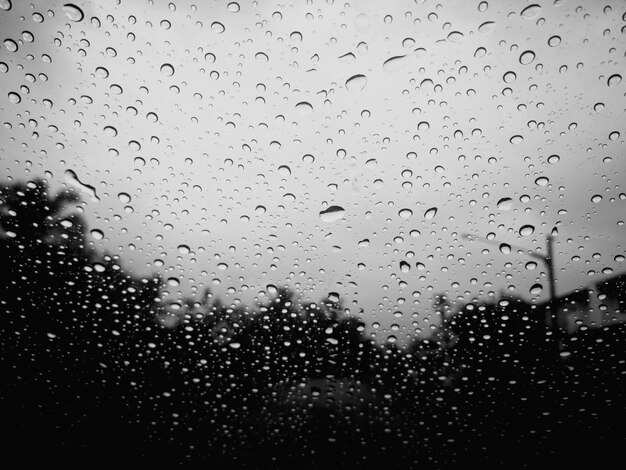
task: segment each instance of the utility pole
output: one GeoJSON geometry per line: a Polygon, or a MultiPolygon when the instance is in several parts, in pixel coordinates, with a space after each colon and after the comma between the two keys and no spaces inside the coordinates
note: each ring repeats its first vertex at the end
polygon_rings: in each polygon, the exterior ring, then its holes
{"type": "MultiPolygon", "coordinates": [[[[554,269],[554,258],[553,247],[554,237],[549,233],[546,238],[546,254],[544,255],[522,247],[510,246],[520,252],[522,252],[528,256],[539,260],[545,265],[548,277],[549,287],[549,299],[548,306],[550,313],[550,322],[551,332],[556,350],[557,358],[560,359],[560,348],[561,336],[560,327],[558,321],[558,308],[556,294],[556,283],[554,269]]],[[[482,237],[476,237],[465,232],[462,237],[469,240],[478,239],[484,243],[500,246],[502,243],[494,239],[489,239],[482,237]]]]}

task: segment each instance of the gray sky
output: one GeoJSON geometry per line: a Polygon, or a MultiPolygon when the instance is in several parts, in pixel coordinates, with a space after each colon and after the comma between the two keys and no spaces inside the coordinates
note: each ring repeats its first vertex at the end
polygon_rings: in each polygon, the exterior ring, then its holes
{"type": "Polygon", "coordinates": [[[626,39],[623,1],[537,2],[541,7],[523,10],[533,2],[502,2],[457,1],[261,2],[166,2],[128,1],[76,2],[85,15],[81,21],[59,2],[14,2],[10,11],[0,10],[0,29],[4,45],[0,53],[1,176],[19,180],[46,175],[54,187],[77,184],[68,170],[96,190],[96,198],[83,190],[89,226],[105,234],[93,237],[94,246],[120,256],[136,273],[162,272],[165,278],[179,279],[167,287],[172,300],[209,286],[215,293],[245,302],[264,299],[268,284],[290,284],[304,299],[318,300],[331,291],[339,292],[352,312],[386,329],[399,324],[398,337],[428,328],[432,296],[438,291],[466,301],[508,289],[527,298],[546,299],[548,287],[542,267],[526,269],[527,257],[500,253],[498,248],[460,238],[464,231],[535,249],[543,248],[545,236],[557,225],[558,292],[563,293],[623,270],[625,203],[623,181],[625,83],[614,76],[623,72],[626,39]],[[547,286],[541,293],[528,293],[536,282],[547,286]],[[519,234],[526,225],[535,227],[531,234],[519,234]],[[320,216],[329,206],[344,209],[320,216]]]}

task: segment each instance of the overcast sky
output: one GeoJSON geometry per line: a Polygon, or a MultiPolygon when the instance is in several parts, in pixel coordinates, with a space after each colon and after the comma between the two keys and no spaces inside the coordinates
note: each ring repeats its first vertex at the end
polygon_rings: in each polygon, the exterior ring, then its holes
{"type": "Polygon", "coordinates": [[[476,1],[241,2],[77,1],[79,11],[60,2],[24,2],[0,0],[0,117],[1,121],[0,172],[3,180],[46,177],[54,187],[74,186],[82,193],[93,244],[101,250],[120,255],[125,266],[140,274],[162,272],[172,301],[209,286],[217,294],[246,302],[264,299],[268,284],[291,284],[303,298],[317,301],[330,292],[340,292],[351,312],[386,329],[396,322],[399,337],[428,327],[434,292],[467,301],[505,290],[538,301],[548,298],[544,268],[528,269],[530,258],[460,237],[465,231],[533,249],[544,248],[546,235],[556,226],[558,294],[592,283],[624,269],[624,118],[626,21],[624,1],[566,1],[534,2],[476,1]],[[545,285],[544,291],[528,292],[537,283],[545,285]]]}

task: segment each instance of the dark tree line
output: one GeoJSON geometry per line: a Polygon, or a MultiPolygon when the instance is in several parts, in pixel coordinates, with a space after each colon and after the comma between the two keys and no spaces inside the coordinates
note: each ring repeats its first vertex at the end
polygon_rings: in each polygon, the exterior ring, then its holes
{"type": "Polygon", "coordinates": [[[75,205],[79,199],[71,190],[52,195],[42,180],[0,186],[0,253],[3,275],[0,281],[0,409],[3,434],[7,437],[5,454],[27,466],[39,461],[62,462],[68,467],[149,464],[238,468],[316,467],[324,463],[335,468],[372,467],[380,463],[398,468],[487,465],[562,463],[571,457],[571,442],[615,444],[624,437],[624,324],[580,332],[568,339],[567,354],[555,359],[543,311],[519,298],[503,298],[491,303],[460,305],[454,309],[444,299],[436,305],[445,318],[438,332],[428,339],[415,339],[410,345],[378,344],[365,333],[365,323],[345,313],[340,299],[332,295],[317,303],[301,304],[290,289],[278,288],[270,302],[253,307],[225,305],[207,291],[200,301],[188,298],[174,315],[160,300],[161,277],[139,278],[126,273],[118,258],[92,250],[86,241],[85,223],[75,205]]]}

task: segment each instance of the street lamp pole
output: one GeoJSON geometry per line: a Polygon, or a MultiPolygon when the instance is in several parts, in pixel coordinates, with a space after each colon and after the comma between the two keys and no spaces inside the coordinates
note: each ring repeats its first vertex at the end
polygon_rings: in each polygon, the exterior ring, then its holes
{"type": "MultiPolygon", "coordinates": [[[[558,356],[560,353],[560,348],[561,334],[558,322],[558,307],[556,299],[556,283],[554,269],[554,261],[553,246],[554,238],[550,233],[546,238],[547,251],[545,255],[533,251],[525,248],[508,245],[512,248],[515,248],[518,252],[522,252],[528,256],[540,260],[545,265],[547,272],[549,284],[549,294],[550,298],[548,303],[548,307],[550,311],[551,325],[551,331],[558,356]]],[[[468,240],[479,238],[482,242],[499,246],[502,244],[496,240],[492,240],[482,237],[475,237],[467,232],[461,235],[468,240]]]]}

